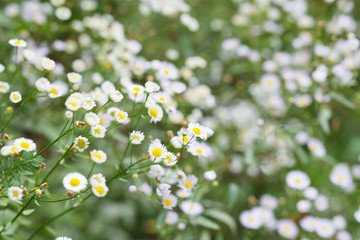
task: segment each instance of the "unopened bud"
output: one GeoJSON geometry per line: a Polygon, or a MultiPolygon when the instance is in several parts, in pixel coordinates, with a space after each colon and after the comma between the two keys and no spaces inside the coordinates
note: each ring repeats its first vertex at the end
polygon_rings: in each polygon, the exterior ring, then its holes
{"type": "Polygon", "coordinates": [[[185,120],[184,120],[180,123],[181,127],[186,128],[188,124],[189,123],[185,120]]]}
{"type": "Polygon", "coordinates": [[[86,125],[86,123],[82,121],[76,121],[75,124],[76,127],[82,127],[86,125]]]}
{"type": "Polygon", "coordinates": [[[66,195],[69,197],[73,197],[74,195],[75,194],[71,191],[67,191],[66,195]]]}
{"type": "Polygon", "coordinates": [[[150,141],[154,139],[153,138],[150,134],[148,137],[148,138],[150,141]]]}
{"type": "Polygon", "coordinates": [[[39,163],[39,168],[43,170],[46,170],[46,164],[45,163],[41,163],[40,165],[39,163]]]}
{"type": "Polygon", "coordinates": [[[36,189],[35,193],[37,196],[41,196],[42,192],[42,190],[40,189],[36,189]]]}
{"type": "Polygon", "coordinates": [[[179,153],[176,154],[177,159],[180,159],[181,154],[179,153]]]}
{"type": "Polygon", "coordinates": [[[44,183],[40,185],[40,188],[47,189],[48,185],[47,183],[44,183]]]}
{"type": "Polygon", "coordinates": [[[3,136],[3,138],[5,141],[9,141],[10,140],[10,136],[9,138],[8,134],[5,133],[3,136]]]}
{"type": "Polygon", "coordinates": [[[139,178],[139,175],[135,173],[135,175],[134,173],[132,177],[135,179],[139,178]]]}
{"type": "Polygon", "coordinates": [[[149,81],[154,81],[154,77],[150,75],[146,77],[146,80],[149,81]]]}
{"type": "Polygon", "coordinates": [[[174,135],[173,131],[169,130],[168,132],[167,130],[167,136],[170,138],[174,137],[174,135]]]}

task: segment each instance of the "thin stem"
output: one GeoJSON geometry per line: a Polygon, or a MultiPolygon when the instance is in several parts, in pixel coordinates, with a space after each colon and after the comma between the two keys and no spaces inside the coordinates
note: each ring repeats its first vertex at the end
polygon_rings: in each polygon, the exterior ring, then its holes
{"type": "Polygon", "coordinates": [[[24,100],[20,106],[11,117],[5,124],[2,128],[1,127],[0,133],[3,132],[3,131],[6,127],[17,114],[28,101],[31,100],[32,97],[36,94],[37,90],[35,89],[32,93],[27,95],[26,99],[24,100]]]}
{"type": "Polygon", "coordinates": [[[96,163],[94,162],[90,171],[87,177],[88,178],[89,178],[93,171],[95,167],[96,163]]]}

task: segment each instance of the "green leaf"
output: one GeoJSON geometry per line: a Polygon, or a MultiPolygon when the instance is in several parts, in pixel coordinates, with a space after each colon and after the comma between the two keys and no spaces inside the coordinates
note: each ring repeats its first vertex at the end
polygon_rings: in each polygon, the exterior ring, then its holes
{"type": "Polygon", "coordinates": [[[163,226],[166,218],[167,212],[166,210],[162,209],[159,214],[157,218],[157,223],[156,225],[158,230],[160,230],[163,226]]]}
{"type": "Polygon", "coordinates": [[[255,164],[254,159],[254,155],[253,148],[254,147],[250,146],[245,150],[245,159],[244,157],[245,162],[247,165],[251,165],[255,164]]]}
{"type": "Polygon", "coordinates": [[[211,235],[209,231],[208,230],[204,230],[203,232],[202,230],[199,240],[211,240],[211,235]]]}
{"type": "Polygon", "coordinates": [[[228,226],[232,233],[233,234],[237,233],[236,232],[236,224],[232,216],[225,212],[221,210],[215,209],[209,209],[204,212],[204,215],[208,216],[221,222],[228,226]]]}
{"type": "Polygon", "coordinates": [[[28,209],[24,211],[23,210],[23,215],[29,215],[35,211],[35,209],[28,209]]]}
{"type": "Polygon", "coordinates": [[[294,147],[294,151],[297,156],[303,164],[307,164],[308,162],[308,157],[306,153],[303,149],[303,148],[297,145],[294,147]]]}
{"type": "Polygon", "coordinates": [[[228,195],[227,197],[228,201],[228,205],[231,209],[233,207],[238,200],[238,198],[240,194],[240,188],[237,184],[233,183],[230,183],[228,189],[228,195]]]}
{"type": "Polygon", "coordinates": [[[8,198],[0,198],[0,206],[2,207],[6,207],[8,203],[8,198]]]}
{"type": "Polygon", "coordinates": [[[203,227],[204,227],[214,230],[219,230],[220,228],[220,226],[218,224],[211,220],[205,217],[201,216],[196,216],[198,217],[193,218],[193,221],[199,225],[203,227]]]}
{"type": "Polygon", "coordinates": [[[330,92],[330,94],[329,94],[332,98],[336,100],[340,103],[341,103],[345,106],[351,109],[356,109],[357,106],[353,103],[340,94],[335,92],[330,92]]]}
{"type": "Polygon", "coordinates": [[[332,113],[330,109],[325,107],[321,108],[318,118],[319,123],[323,130],[325,134],[329,135],[330,134],[330,130],[329,121],[331,119],[332,113]]]}

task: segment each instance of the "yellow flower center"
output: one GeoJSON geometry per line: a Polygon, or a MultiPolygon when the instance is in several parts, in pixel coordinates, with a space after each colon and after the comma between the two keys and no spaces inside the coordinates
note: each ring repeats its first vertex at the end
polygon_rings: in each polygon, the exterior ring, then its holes
{"type": "Polygon", "coordinates": [[[159,101],[165,101],[165,98],[163,97],[158,98],[161,100],[159,101]]]}
{"type": "Polygon", "coordinates": [[[117,116],[121,119],[125,119],[125,117],[122,113],[118,113],[117,116]]]}
{"type": "Polygon", "coordinates": [[[141,89],[138,87],[133,88],[134,91],[139,92],[141,89]]]}
{"type": "Polygon", "coordinates": [[[162,150],[158,148],[156,148],[152,150],[152,154],[156,157],[161,157],[162,155],[162,150]]]}
{"type": "Polygon", "coordinates": [[[300,179],[296,179],[296,183],[300,183],[301,182],[300,179]]]}
{"type": "Polygon", "coordinates": [[[26,142],[22,142],[21,144],[20,142],[20,146],[23,148],[27,149],[31,146],[26,142]]]}
{"type": "Polygon", "coordinates": [[[101,118],[100,117],[99,124],[102,125],[104,124],[104,120],[101,118]]]}
{"type": "Polygon", "coordinates": [[[164,202],[166,207],[167,205],[167,207],[171,206],[171,201],[169,199],[165,199],[164,202]]]}
{"type": "Polygon", "coordinates": [[[196,135],[200,135],[201,134],[201,130],[198,128],[194,128],[192,129],[193,131],[196,135]]]}
{"type": "Polygon", "coordinates": [[[190,139],[186,136],[185,137],[184,135],[183,140],[186,144],[189,140],[190,139]]]}
{"type": "Polygon", "coordinates": [[[16,197],[18,197],[18,191],[16,190],[13,191],[13,196],[16,197]]]}
{"type": "Polygon", "coordinates": [[[132,135],[132,140],[138,140],[139,141],[140,140],[138,136],[134,135],[133,137],[132,135]]]}
{"type": "Polygon", "coordinates": [[[94,187],[95,191],[99,193],[101,195],[105,194],[103,193],[105,192],[103,187],[101,186],[98,186],[94,187]]]}
{"type": "Polygon", "coordinates": [[[155,109],[152,109],[149,111],[151,116],[156,117],[157,117],[158,113],[159,112],[155,109]]]}
{"type": "Polygon", "coordinates": [[[80,180],[78,178],[74,178],[70,180],[70,184],[75,187],[76,185],[77,187],[80,183],[80,180]]]}
{"type": "Polygon", "coordinates": [[[14,99],[15,100],[19,100],[19,96],[16,94],[13,95],[14,99]]]}
{"type": "Polygon", "coordinates": [[[18,39],[15,43],[16,45],[20,45],[21,43],[18,39]]]}
{"type": "Polygon", "coordinates": [[[78,105],[74,102],[69,102],[69,104],[75,107],[76,106],[78,105]]]}
{"type": "Polygon", "coordinates": [[[164,72],[167,76],[169,73],[169,71],[168,70],[164,70],[164,72]]]}
{"type": "Polygon", "coordinates": [[[203,152],[201,149],[197,149],[196,152],[200,154],[203,152]]]}
{"type": "Polygon", "coordinates": [[[54,88],[52,88],[49,93],[55,94],[56,95],[57,94],[57,90],[54,88]]]}
{"type": "Polygon", "coordinates": [[[16,152],[14,151],[20,150],[16,147],[12,147],[11,150],[12,152],[16,152]]]}
{"type": "Polygon", "coordinates": [[[81,149],[85,147],[86,145],[86,141],[83,139],[78,139],[77,146],[81,149]]]}
{"type": "Polygon", "coordinates": [[[101,133],[100,129],[96,129],[94,130],[95,134],[101,134],[101,133]]]}
{"type": "Polygon", "coordinates": [[[141,68],[140,67],[136,67],[135,70],[139,72],[141,71],[141,68]]]}
{"type": "Polygon", "coordinates": [[[99,154],[94,154],[93,156],[99,159],[102,159],[102,156],[99,154]]]}
{"type": "Polygon", "coordinates": [[[185,183],[185,187],[187,188],[191,188],[193,186],[192,182],[189,181],[185,183]]]}

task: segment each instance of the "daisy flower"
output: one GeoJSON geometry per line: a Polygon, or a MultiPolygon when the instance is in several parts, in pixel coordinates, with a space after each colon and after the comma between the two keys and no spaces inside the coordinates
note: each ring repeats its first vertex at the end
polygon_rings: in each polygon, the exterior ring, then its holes
{"type": "Polygon", "coordinates": [[[86,113],[84,117],[84,121],[90,126],[94,126],[99,124],[100,123],[100,119],[97,115],[97,114],[93,112],[90,112],[86,113]]]}
{"type": "Polygon", "coordinates": [[[107,183],[106,182],[106,180],[104,176],[102,175],[104,174],[98,173],[97,174],[93,174],[90,178],[90,184],[93,186],[103,184],[107,183]]]}
{"type": "Polygon", "coordinates": [[[333,223],[334,222],[329,219],[319,219],[317,223],[317,225],[315,231],[320,237],[325,238],[330,238],[335,234],[336,230],[336,229],[333,223]]]}
{"type": "Polygon", "coordinates": [[[153,93],[158,91],[160,90],[160,86],[156,83],[151,81],[149,81],[145,83],[145,91],[149,93],[153,93]]]}
{"type": "Polygon", "coordinates": [[[152,160],[156,163],[160,162],[165,156],[165,155],[167,152],[167,151],[164,145],[162,145],[160,141],[154,141],[150,144],[149,148],[148,152],[149,152],[151,160],[152,160]]]}
{"type": "Polygon", "coordinates": [[[176,194],[179,198],[183,198],[181,199],[187,198],[191,196],[192,196],[192,192],[190,191],[185,190],[181,189],[177,191],[176,194]]]}
{"type": "Polygon", "coordinates": [[[95,100],[91,97],[85,97],[82,102],[82,107],[84,110],[89,111],[93,109],[96,105],[95,100]]]}
{"type": "Polygon", "coordinates": [[[107,160],[107,156],[106,153],[100,150],[93,150],[90,152],[91,160],[94,161],[96,163],[103,163],[107,160]]]}
{"type": "Polygon", "coordinates": [[[89,144],[89,142],[87,138],[85,137],[80,136],[74,139],[74,146],[79,152],[83,152],[84,150],[88,148],[89,144]]]}
{"type": "Polygon", "coordinates": [[[50,90],[50,84],[49,80],[43,77],[41,78],[40,78],[35,82],[35,86],[39,92],[49,92],[50,90]]]}
{"type": "Polygon", "coordinates": [[[299,94],[294,97],[294,103],[297,107],[302,108],[308,107],[312,102],[312,99],[310,95],[306,94],[299,94]]]}
{"type": "Polygon", "coordinates": [[[27,44],[24,40],[18,39],[11,39],[7,42],[14,47],[20,47],[22,48],[27,46],[27,44]]]}
{"type": "Polygon", "coordinates": [[[71,18],[71,10],[69,8],[65,7],[60,7],[56,9],[55,14],[57,18],[63,21],[67,20],[71,18]]]}
{"type": "Polygon", "coordinates": [[[119,123],[127,123],[128,121],[128,113],[124,111],[120,110],[117,110],[114,114],[114,116],[115,120],[119,123]]]}
{"type": "Polygon", "coordinates": [[[268,74],[264,74],[260,79],[260,84],[263,90],[269,92],[274,92],[278,91],[281,85],[281,81],[280,81],[279,77],[274,74],[270,73],[266,73],[268,74]]]}
{"type": "Polygon", "coordinates": [[[288,173],[286,177],[286,182],[287,184],[290,188],[302,190],[306,188],[310,185],[310,180],[307,174],[301,171],[297,170],[293,170],[288,173]]]}
{"type": "Polygon", "coordinates": [[[206,171],[204,174],[204,178],[209,181],[214,181],[216,179],[217,175],[215,171],[213,170],[209,170],[211,171],[206,171]]]}
{"type": "Polygon", "coordinates": [[[107,194],[109,190],[109,188],[104,184],[98,184],[96,185],[92,185],[92,192],[93,192],[95,196],[100,197],[105,197],[107,194]]]}
{"type": "Polygon", "coordinates": [[[163,112],[162,108],[158,105],[153,105],[148,107],[148,113],[151,118],[150,122],[152,122],[156,123],[162,119],[163,117],[163,112]]]}
{"type": "Polygon", "coordinates": [[[0,93],[5,93],[9,91],[10,87],[10,85],[6,82],[0,81],[0,93]]]}
{"type": "Polygon", "coordinates": [[[17,103],[21,101],[22,100],[22,96],[21,96],[20,92],[16,91],[12,92],[11,91],[9,98],[12,103],[17,103]]]}
{"type": "Polygon", "coordinates": [[[171,192],[171,186],[170,184],[162,183],[156,188],[156,192],[159,197],[168,196],[171,192]]]}
{"type": "Polygon", "coordinates": [[[71,111],[75,111],[79,110],[82,106],[82,104],[81,100],[75,98],[71,96],[69,96],[65,102],[65,105],[67,109],[71,111]]]}
{"type": "Polygon", "coordinates": [[[181,210],[186,214],[187,214],[191,216],[196,216],[201,214],[204,210],[203,206],[200,203],[187,200],[187,201],[182,202],[180,206],[181,210]]]}
{"type": "Polygon", "coordinates": [[[18,149],[23,150],[28,152],[36,150],[36,145],[33,141],[33,140],[25,138],[17,138],[19,139],[15,139],[14,144],[18,149]]]}
{"type": "Polygon", "coordinates": [[[262,220],[260,216],[258,211],[250,210],[246,210],[242,212],[239,217],[239,220],[242,226],[249,229],[259,229],[262,225],[262,220]]]}
{"type": "Polygon", "coordinates": [[[67,73],[67,78],[70,83],[77,84],[81,84],[82,80],[82,75],[78,74],[80,73],[70,72],[72,73],[67,73]]]}
{"type": "Polygon", "coordinates": [[[88,182],[85,176],[77,172],[72,172],[74,173],[68,173],[63,179],[63,185],[67,190],[75,192],[79,192],[83,190],[87,187],[88,182]]]}
{"type": "Polygon", "coordinates": [[[172,210],[177,204],[178,198],[173,195],[167,195],[163,197],[162,200],[163,207],[166,209],[172,210]]]}
{"type": "Polygon", "coordinates": [[[145,93],[144,95],[145,88],[141,85],[136,85],[132,85],[129,89],[128,87],[128,94],[130,99],[136,102],[143,102],[145,98],[145,93]]]}
{"type": "Polygon", "coordinates": [[[117,102],[116,103],[121,101],[123,98],[124,97],[122,93],[118,90],[112,90],[114,91],[110,91],[108,95],[110,100],[113,102],[117,102]]]}
{"type": "Polygon", "coordinates": [[[286,238],[293,239],[294,239],[298,236],[299,232],[299,230],[297,226],[293,221],[285,219],[284,219],[277,221],[277,232],[282,236],[286,238]]]}
{"type": "Polygon", "coordinates": [[[188,149],[187,151],[191,153],[194,156],[205,157],[209,157],[211,155],[212,151],[211,149],[206,143],[202,142],[194,142],[190,144],[188,149]]]}
{"type": "Polygon", "coordinates": [[[56,98],[62,96],[63,92],[63,89],[61,85],[59,84],[53,83],[52,85],[51,83],[49,89],[48,94],[50,98],[56,98]]]}
{"type": "Polygon", "coordinates": [[[171,99],[170,95],[164,92],[160,92],[152,94],[151,93],[151,97],[157,102],[163,104],[165,104],[171,100],[171,99]]]}
{"type": "Polygon", "coordinates": [[[174,166],[177,162],[177,157],[175,156],[176,155],[170,152],[167,152],[164,157],[163,159],[163,163],[167,166],[174,166]]]}
{"type": "Polygon", "coordinates": [[[326,154],[326,150],[323,144],[320,140],[313,138],[312,138],[308,140],[307,145],[312,154],[317,157],[321,158],[325,156],[326,154]]]}
{"type": "Polygon", "coordinates": [[[96,126],[92,126],[91,129],[91,135],[96,138],[104,138],[106,132],[106,128],[100,125],[94,125],[96,126]]]}
{"type": "Polygon", "coordinates": [[[186,177],[179,181],[179,182],[178,186],[183,189],[186,190],[191,191],[194,187],[198,181],[198,178],[197,177],[193,175],[190,175],[186,177]]]}
{"type": "Polygon", "coordinates": [[[197,137],[201,138],[202,139],[206,139],[207,137],[206,129],[198,123],[189,123],[188,128],[189,132],[196,136],[197,137]]]}
{"type": "Polygon", "coordinates": [[[45,70],[50,71],[54,69],[56,65],[55,63],[56,62],[48,58],[44,57],[41,59],[40,66],[45,70]]]}
{"type": "Polygon", "coordinates": [[[130,140],[131,144],[137,144],[135,145],[141,144],[141,143],[144,139],[144,133],[139,131],[134,131],[130,133],[130,140]]]}
{"type": "Polygon", "coordinates": [[[23,189],[20,189],[22,188],[15,186],[11,186],[13,187],[8,188],[8,190],[7,194],[10,200],[14,201],[21,200],[23,196],[23,189]]]}

